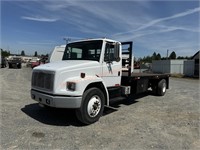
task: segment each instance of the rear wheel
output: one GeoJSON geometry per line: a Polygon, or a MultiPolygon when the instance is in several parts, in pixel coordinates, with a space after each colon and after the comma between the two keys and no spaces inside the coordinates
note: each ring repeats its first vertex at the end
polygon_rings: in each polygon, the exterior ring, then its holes
{"type": "Polygon", "coordinates": [[[80,121],[85,124],[91,124],[99,120],[100,117],[102,116],[105,102],[105,98],[103,93],[100,89],[96,88],[91,88],[87,90],[86,90],[83,95],[83,101],[81,106],[82,107],[76,110],[76,115],[79,121],[80,121]]]}
{"type": "Polygon", "coordinates": [[[157,91],[159,90],[157,90],[158,88],[157,82],[156,85],[154,82],[151,86],[152,92],[154,95],[157,95],[157,91]]]}
{"type": "Polygon", "coordinates": [[[158,82],[158,86],[157,93],[159,96],[164,96],[165,95],[167,86],[166,85],[166,81],[167,80],[163,79],[162,80],[158,82]]]}

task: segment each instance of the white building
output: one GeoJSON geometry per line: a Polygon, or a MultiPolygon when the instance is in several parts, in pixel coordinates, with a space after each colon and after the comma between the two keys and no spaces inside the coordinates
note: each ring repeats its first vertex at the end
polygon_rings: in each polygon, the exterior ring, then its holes
{"type": "Polygon", "coordinates": [[[182,74],[188,76],[193,76],[194,74],[194,60],[156,60],[152,62],[152,71],[155,73],[165,73],[178,74],[182,74]]]}

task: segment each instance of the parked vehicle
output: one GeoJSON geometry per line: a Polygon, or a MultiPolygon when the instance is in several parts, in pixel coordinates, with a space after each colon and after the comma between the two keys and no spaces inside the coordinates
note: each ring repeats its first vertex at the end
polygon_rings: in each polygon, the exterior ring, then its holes
{"type": "Polygon", "coordinates": [[[63,55],[65,50],[66,45],[62,45],[60,46],[56,46],[51,53],[49,58],[47,58],[45,57],[39,60],[40,59],[31,62],[31,68],[34,68],[42,64],[53,62],[62,60],[63,55]]]}
{"type": "Polygon", "coordinates": [[[5,57],[2,57],[1,60],[1,68],[3,68],[7,67],[7,61],[5,57]]]}
{"type": "Polygon", "coordinates": [[[32,70],[33,68],[38,66],[42,64],[45,64],[39,60],[40,61],[32,62],[31,65],[32,70]]]}
{"type": "Polygon", "coordinates": [[[169,87],[169,75],[163,74],[133,73],[133,67],[132,42],[125,42],[121,43],[110,39],[91,39],[78,41],[67,44],[63,56],[62,61],[59,61],[42,65],[33,69],[32,76],[31,97],[42,106],[48,106],[58,108],[74,108],[76,111],[76,115],[79,120],[85,124],[90,124],[98,121],[102,114],[105,106],[109,106],[110,100],[122,97],[127,97],[134,94],[146,92],[150,87],[156,95],[163,96],[169,87]]]}
{"type": "Polygon", "coordinates": [[[26,66],[28,67],[32,67],[32,63],[38,62],[40,59],[37,57],[32,57],[32,59],[27,62],[26,66]]]}
{"type": "Polygon", "coordinates": [[[22,66],[22,61],[20,57],[13,57],[12,59],[8,61],[9,68],[21,68],[22,66]]]}
{"type": "Polygon", "coordinates": [[[31,63],[31,67],[32,69],[40,65],[44,64],[48,62],[48,57],[44,56],[46,57],[43,57],[37,61],[31,63]]]}

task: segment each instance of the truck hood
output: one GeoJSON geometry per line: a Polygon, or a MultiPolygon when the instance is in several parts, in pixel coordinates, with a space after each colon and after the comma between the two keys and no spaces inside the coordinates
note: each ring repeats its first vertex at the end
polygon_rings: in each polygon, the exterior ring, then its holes
{"type": "Polygon", "coordinates": [[[85,60],[67,60],[63,61],[60,61],[49,63],[39,66],[33,69],[36,70],[42,70],[55,71],[55,72],[64,70],[66,71],[67,69],[67,72],[73,70],[84,69],[90,67],[99,67],[99,62],[95,61],[85,60]]]}
{"type": "Polygon", "coordinates": [[[44,91],[45,92],[49,92],[51,89],[50,94],[52,92],[61,95],[82,95],[83,91],[81,91],[85,88],[80,88],[87,85],[92,81],[100,81],[101,80],[97,77],[101,75],[102,68],[101,70],[101,65],[100,63],[96,61],[82,60],[66,60],[64,61],[59,61],[46,64],[35,67],[33,70],[34,83],[38,83],[38,87],[34,87],[38,90],[44,91]],[[66,83],[68,82],[76,82],[77,89],[74,91],[66,90],[66,83]],[[46,86],[47,84],[47,86],[52,85],[53,89],[48,88],[44,87],[46,86]],[[84,79],[81,78],[81,73],[84,73],[85,75],[84,79]],[[40,82],[43,81],[40,85],[39,81],[40,82]],[[40,73],[35,73],[38,72],[40,73]]]}

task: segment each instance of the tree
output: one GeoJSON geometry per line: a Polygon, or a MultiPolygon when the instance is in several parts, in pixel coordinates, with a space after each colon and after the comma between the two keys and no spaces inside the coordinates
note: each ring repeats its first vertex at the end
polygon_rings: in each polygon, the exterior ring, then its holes
{"type": "Polygon", "coordinates": [[[191,56],[178,56],[177,59],[191,59],[191,56]]]}
{"type": "Polygon", "coordinates": [[[21,56],[25,56],[25,53],[23,49],[21,52],[21,56]]]}
{"type": "Polygon", "coordinates": [[[142,60],[141,58],[141,62],[146,63],[151,63],[152,61],[152,57],[150,56],[146,56],[145,58],[144,56],[142,60]]]}
{"type": "Polygon", "coordinates": [[[152,60],[156,60],[157,53],[156,55],[155,51],[152,56],[152,60]]]}
{"type": "Polygon", "coordinates": [[[174,51],[170,54],[169,59],[176,59],[176,53],[174,51]]]}
{"type": "Polygon", "coordinates": [[[6,57],[10,56],[10,52],[8,51],[4,51],[2,48],[1,51],[1,55],[2,57],[6,57]]]}
{"type": "Polygon", "coordinates": [[[161,55],[158,53],[156,56],[156,60],[161,60],[161,55]]]}
{"type": "Polygon", "coordinates": [[[36,50],[34,56],[37,57],[38,55],[36,50]]]}

